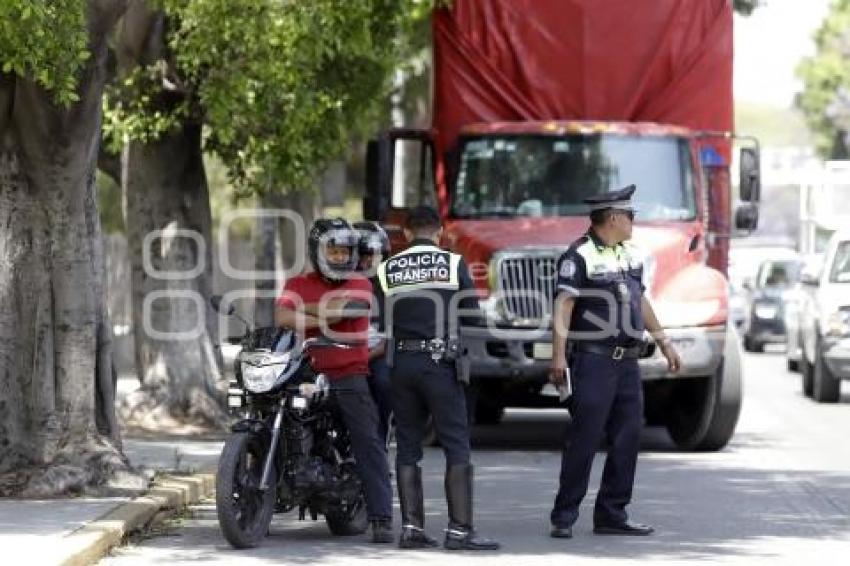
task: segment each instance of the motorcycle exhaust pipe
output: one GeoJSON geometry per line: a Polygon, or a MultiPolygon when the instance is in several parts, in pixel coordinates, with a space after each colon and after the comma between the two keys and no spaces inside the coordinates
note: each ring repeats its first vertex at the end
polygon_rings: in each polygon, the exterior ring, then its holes
{"type": "Polygon", "coordinates": [[[269,485],[269,479],[280,436],[285,402],[285,396],[280,403],[281,405],[275,417],[272,430],[272,437],[268,453],[265,460],[259,488],[260,492],[267,492],[269,485]]]}

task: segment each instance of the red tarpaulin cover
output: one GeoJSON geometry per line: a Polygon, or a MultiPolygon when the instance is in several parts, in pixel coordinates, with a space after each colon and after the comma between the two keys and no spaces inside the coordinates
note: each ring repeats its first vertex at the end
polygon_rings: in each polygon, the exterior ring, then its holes
{"type": "MultiPolygon", "coordinates": [[[[451,146],[462,126],[474,122],[526,120],[578,119],[657,122],[715,131],[732,131],[732,12],[729,0],[454,0],[450,9],[436,10],[433,19],[435,79],[434,98],[434,126],[439,132],[438,146],[443,150],[451,146]]],[[[721,150],[728,159],[728,147],[721,150]]]]}

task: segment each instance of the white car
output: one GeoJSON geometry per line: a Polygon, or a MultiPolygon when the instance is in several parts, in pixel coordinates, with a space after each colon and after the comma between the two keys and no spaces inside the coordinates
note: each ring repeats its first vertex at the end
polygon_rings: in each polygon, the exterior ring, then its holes
{"type": "Polygon", "coordinates": [[[812,297],[809,291],[814,288],[810,283],[818,278],[823,268],[824,254],[811,254],[803,257],[803,266],[801,272],[801,278],[805,278],[809,282],[804,284],[799,280],[783,294],[785,328],[786,332],[786,349],[787,367],[789,371],[796,372],[801,371],[802,350],[801,319],[802,313],[810,308],[807,303],[812,297]]]}
{"type": "Polygon", "coordinates": [[[817,402],[835,402],[839,400],[841,380],[850,379],[850,232],[840,232],[833,235],[827,248],[823,268],[817,276],[804,273],[803,281],[808,297],[801,312],[800,321],[802,381],[804,394],[812,396],[817,402]]]}

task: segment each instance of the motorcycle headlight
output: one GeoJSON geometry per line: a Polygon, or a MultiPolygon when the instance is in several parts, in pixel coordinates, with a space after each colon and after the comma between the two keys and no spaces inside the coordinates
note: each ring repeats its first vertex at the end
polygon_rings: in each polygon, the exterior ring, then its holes
{"type": "Polygon", "coordinates": [[[242,362],[241,371],[244,385],[247,390],[253,393],[263,393],[269,391],[275,384],[279,375],[282,373],[287,364],[273,364],[260,366],[256,366],[242,362]]]}
{"type": "Polygon", "coordinates": [[[827,318],[825,329],[827,335],[840,337],[850,335],[850,311],[844,310],[840,310],[833,313],[827,318]]]}
{"type": "Polygon", "coordinates": [[[778,310],[776,306],[767,304],[760,305],[756,305],[754,309],[755,317],[763,319],[772,319],[776,317],[778,310]]]}

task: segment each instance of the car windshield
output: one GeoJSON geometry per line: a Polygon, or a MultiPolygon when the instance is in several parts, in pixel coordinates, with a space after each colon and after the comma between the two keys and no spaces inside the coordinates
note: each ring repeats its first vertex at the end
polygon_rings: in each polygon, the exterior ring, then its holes
{"type": "Polygon", "coordinates": [[[687,141],[681,138],[670,137],[598,134],[592,135],[544,136],[492,136],[469,138],[462,143],[458,171],[452,197],[451,216],[458,218],[482,218],[532,216],[585,216],[588,210],[583,199],[631,184],[638,186],[633,199],[637,206],[637,219],[642,220],[684,220],[696,218],[693,171],[687,141]]]}
{"type": "Polygon", "coordinates": [[[800,262],[788,260],[784,261],[778,261],[774,260],[764,262],[761,267],[758,275],[757,286],[761,288],[768,287],[786,287],[799,280],[800,270],[800,262]]]}
{"type": "Polygon", "coordinates": [[[838,244],[830,273],[830,282],[837,283],[850,283],[850,241],[843,241],[838,244]]]}

